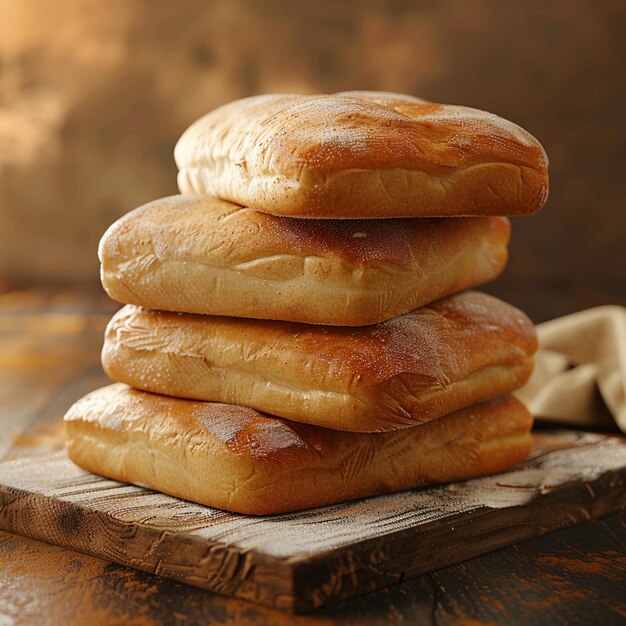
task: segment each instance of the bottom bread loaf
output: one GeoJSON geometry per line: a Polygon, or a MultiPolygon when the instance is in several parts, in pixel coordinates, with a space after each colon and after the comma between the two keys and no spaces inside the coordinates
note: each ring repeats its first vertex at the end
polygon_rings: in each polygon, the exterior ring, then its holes
{"type": "Polygon", "coordinates": [[[247,407],[174,398],[135,390],[123,384],[115,384],[90,393],[72,406],[65,417],[69,458],[84,469],[120,481],[136,484],[206,505],[247,514],[267,514],[300,510],[382,493],[398,491],[422,485],[464,479],[497,472],[524,460],[530,452],[532,417],[520,402],[509,396],[478,404],[416,427],[383,433],[355,433],[327,429],[276,418],[247,407]]]}

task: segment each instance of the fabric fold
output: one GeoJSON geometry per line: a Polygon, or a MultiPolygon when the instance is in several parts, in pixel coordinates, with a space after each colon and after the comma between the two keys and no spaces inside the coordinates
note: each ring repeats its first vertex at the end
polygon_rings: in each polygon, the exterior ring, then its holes
{"type": "Polygon", "coordinates": [[[538,325],[537,330],[540,348],[535,357],[535,369],[528,383],[515,394],[536,417],[580,426],[603,427],[610,425],[613,420],[622,431],[626,433],[626,307],[609,305],[578,312],[538,325]]]}

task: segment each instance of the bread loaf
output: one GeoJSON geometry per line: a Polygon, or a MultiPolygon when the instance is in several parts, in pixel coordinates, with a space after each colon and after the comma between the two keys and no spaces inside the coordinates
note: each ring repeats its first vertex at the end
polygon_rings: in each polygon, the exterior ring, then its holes
{"type": "Polygon", "coordinates": [[[113,224],[103,237],[99,249],[102,282],[109,296],[121,302],[173,311],[350,326],[372,324],[398,316],[454,292],[493,280],[505,267],[510,227],[505,217],[441,219],[339,220],[305,220],[275,216],[229,203],[213,197],[176,196],[157,200],[134,210],[113,224]]]}
{"type": "Polygon", "coordinates": [[[127,305],[112,319],[106,331],[102,357],[104,370],[111,378],[139,389],[174,396],[244,405],[285,418],[334,429],[365,432],[384,431],[410,427],[521,387],[530,374],[536,339],[532,323],[519,310],[491,296],[476,292],[465,292],[438,301],[403,316],[376,325],[353,328],[161,312],[127,305]]]}
{"type": "Polygon", "coordinates": [[[525,407],[510,396],[477,405],[418,427],[382,434],[344,433],[283,420],[243,407],[170,398],[131,389],[118,383],[98,390],[78,401],[65,415],[68,454],[72,461],[87,470],[120,481],[136,484],[209,506],[247,514],[267,514],[306,509],[376,494],[403,490],[422,485],[463,479],[498,472],[525,459],[531,448],[531,417],[525,407]]]}
{"type": "Polygon", "coordinates": [[[251,97],[226,104],[193,123],[180,139],[175,150],[180,192],[207,194],[275,214],[321,218],[366,218],[499,215],[530,215],[541,209],[548,196],[548,160],[540,143],[522,128],[493,114],[466,107],[431,103],[408,96],[371,92],[346,92],[332,95],[307,96],[278,94],[251,97]]]}

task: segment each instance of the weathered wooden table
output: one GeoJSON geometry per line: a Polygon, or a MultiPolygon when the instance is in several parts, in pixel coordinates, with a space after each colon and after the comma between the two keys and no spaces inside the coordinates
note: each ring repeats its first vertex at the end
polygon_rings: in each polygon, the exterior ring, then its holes
{"type": "MultiPolygon", "coordinates": [[[[626,622],[626,598],[624,591],[626,564],[626,516],[614,513],[602,519],[555,532],[305,616],[283,614],[59,548],[0,531],[0,626],[47,624],[464,624],[617,624],[626,622]]],[[[68,406],[82,394],[106,382],[98,361],[104,326],[116,306],[102,297],[84,297],[68,292],[15,291],[0,295],[0,460],[48,453],[62,448],[61,417],[68,406]]]]}

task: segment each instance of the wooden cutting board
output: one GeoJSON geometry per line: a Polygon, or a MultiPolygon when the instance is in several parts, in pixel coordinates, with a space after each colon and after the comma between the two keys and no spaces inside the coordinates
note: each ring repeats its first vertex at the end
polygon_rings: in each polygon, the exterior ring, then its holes
{"type": "Polygon", "coordinates": [[[227,513],[89,474],[70,463],[63,453],[42,457],[0,463],[0,527],[11,531],[228,595],[284,610],[303,612],[456,563],[543,533],[605,514],[626,505],[626,438],[562,431],[537,436],[535,450],[529,462],[500,475],[362,500],[300,513],[258,517],[227,513]]]}

